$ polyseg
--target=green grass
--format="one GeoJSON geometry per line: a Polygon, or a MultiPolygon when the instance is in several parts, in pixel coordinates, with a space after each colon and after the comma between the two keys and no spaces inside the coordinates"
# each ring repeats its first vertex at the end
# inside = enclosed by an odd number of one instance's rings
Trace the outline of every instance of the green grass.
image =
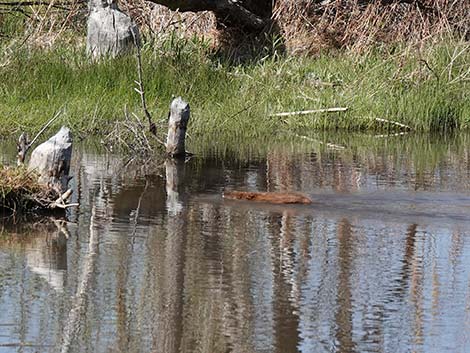
{"type": "MultiPolygon", "coordinates": [[[[157,46],[146,45],[143,49],[143,67],[149,108],[155,120],[165,120],[172,97],[180,95],[190,103],[192,112],[189,130],[190,139],[223,144],[227,141],[266,141],[319,130],[372,131],[398,130],[396,126],[377,122],[374,118],[383,118],[405,124],[418,131],[443,131],[470,128],[470,81],[468,43],[449,40],[418,50],[407,48],[377,48],[361,54],[343,52],[311,58],[274,55],[242,65],[233,65],[212,55],[205,44],[197,40],[171,40],[157,46]],[[269,117],[269,113],[324,108],[328,107],[349,107],[348,112],[294,116],[285,118],[269,117]]],[[[79,135],[95,134],[102,135],[111,130],[115,121],[123,119],[125,107],[141,116],[140,98],[133,89],[137,74],[135,57],[131,56],[94,63],[87,58],[83,49],[63,48],[59,47],[48,51],[21,49],[11,56],[8,64],[0,68],[0,135],[18,135],[20,131],[36,131],[60,108],[64,111],[56,125],[67,124],[79,135]]],[[[0,64],[7,59],[0,57],[0,64]]]]}

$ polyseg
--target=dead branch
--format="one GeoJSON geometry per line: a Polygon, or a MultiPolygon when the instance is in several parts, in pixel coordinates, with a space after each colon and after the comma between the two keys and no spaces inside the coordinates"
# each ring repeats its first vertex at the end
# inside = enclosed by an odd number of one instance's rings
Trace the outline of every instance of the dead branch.
{"type": "Polygon", "coordinates": [[[270,114],[269,117],[281,117],[290,116],[303,115],[319,113],[323,113],[342,112],[346,111],[350,108],[344,107],[335,107],[333,108],[329,108],[313,110],[296,111],[292,112],[286,112],[270,114]]]}
{"type": "Polygon", "coordinates": [[[134,32],[132,32],[134,43],[136,47],[137,66],[138,70],[138,82],[136,79],[135,83],[139,86],[133,89],[140,95],[142,108],[148,121],[149,127],[149,131],[156,137],[156,126],[152,119],[152,118],[148,110],[146,101],[144,85],[143,80],[143,75],[141,55],[141,47],[139,42],[134,32]]]}
{"type": "Polygon", "coordinates": [[[375,120],[381,122],[387,123],[398,126],[402,128],[408,129],[411,130],[413,129],[409,126],[398,122],[385,119],[379,118],[372,118],[375,120]]]}
{"type": "Polygon", "coordinates": [[[74,203],[66,204],[66,202],[71,196],[73,192],[73,189],[69,189],[64,193],[56,200],[49,205],[49,208],[53,209],[56,208],[60,208],[65,209],[71,207],[79,206],[79,204],[78,203],[74,203]]]}

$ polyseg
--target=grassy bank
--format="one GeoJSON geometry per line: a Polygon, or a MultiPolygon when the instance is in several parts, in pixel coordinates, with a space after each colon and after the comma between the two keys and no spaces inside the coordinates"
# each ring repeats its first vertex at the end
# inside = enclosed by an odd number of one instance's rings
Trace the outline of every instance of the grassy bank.
{"type": "MultiPolygon", "coordinates": [[[[172,95],[180,95],[190,102],[192,111],[190,129],[191,139],[224,140],[231,139],[260,140],[294,134],[307,134],[309,130],[398,130],[397,126],[377,121],[378,118],[399,122],[419,131],[466,129],[470,128],[470,52],[468,43],[449,40],[420,49],[395,47],[375,48],[361,54],[344,52],[313,57],[288,57],[273,55],[247,64],[234,66],[212,55],[205,44],[196,40],[170,40],[157,47],[146,45],[143,49],[143,68],[150,111],[156,120],[165,120],[172,95]],[[281,117],[268,117],[272,113],[346,106],[347,112],[281,117]]],[[[82,49],[58,48],[46,51],[22,49],[16,52],[0,70],[0,135],[18,134],[22,130],[38,130],[58,109],[63,108],[62,118],[55,125],[68,124],[78,135],[105,134],[113,128],[115,121],[123,118],[125,108],[142,116],[139,97],[134,91],[136,75],[136,60],[131,56],[92,64],[82,49]]]]}

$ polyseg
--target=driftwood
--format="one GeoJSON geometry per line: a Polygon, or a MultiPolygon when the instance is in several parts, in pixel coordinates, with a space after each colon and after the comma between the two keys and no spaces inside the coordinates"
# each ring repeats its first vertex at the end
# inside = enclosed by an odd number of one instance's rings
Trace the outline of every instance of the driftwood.
{"type": "Polygon", "coordinates": [[[348,108],[346,107],[336,107],[332,108],[329,108],[313,110],[307,110],[290,112],[286,112],[271,114],[268,116],[273,117],[281,117],[292,116],[303,115],[319,113],[324,113],[343,112],[348,110],[348,108]]]}
{"type": "Polygon", "coordinates": [[[292,192],[256,192],[234,191],[227,191],[223,193],[223,198],[233,200],[242,200],[262,202],[277,204],[311,204],[312,200],[304,194],[292,192]]]}
{"type": "Polygon", "coordinates": [[[166,146],[166,152],[171,157],[182,157],[186,156],[185,143],[186,131],[190,116],[190,108],[188,103],[184,101],[181,97],[177,97],[172,102],[170,108],[169,125],[166,146]]]}
{"type": "Polygon", "coordinates": [[[79,206],[79,204],[77,203],[67,203],[71,196],[73,191],[72,189],[68,189],[67,191],[58,198],[54,202],[49,205],[49,208],[53,209],[58,208],[65,209],[71,207],[79,206]]]}

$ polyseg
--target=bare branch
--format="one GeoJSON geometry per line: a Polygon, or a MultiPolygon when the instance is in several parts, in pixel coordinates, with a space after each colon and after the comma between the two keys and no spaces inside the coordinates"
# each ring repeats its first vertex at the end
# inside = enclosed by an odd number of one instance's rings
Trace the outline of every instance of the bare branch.
{"type": "Polygon", "coordinates": [[[63,110],[59,110],[41,129],[36,135],[31,142],[27,142],[27,135],[23,132],[20,137],[17,145],[18,149],[18,155],[17,164],[20,165],[24,164],[24,162],[26,158],[27,153],[37,140],[48,127],[59,117],[63,110]]]}
{"type": "Polygon", "coordinates": [[[314,110],[295,111],[293,112],[286,112],[271,114],[268,116],[273,117],[283,117],[287,116],[304,115],[309,114],[320,113],[343,112],[348,110],[348,108],[346,107],[337,107],[333,108],[329,108],[314,110]]]}
{"type": "Polygon", "coordinates": [[[140,95],[142,108],[148,121],[149,127],[149,131],[156,137],[156,126],[152,119],[152,118],[148,110],[146,100],[143,79],[142,67],[141,52],[141,48],[136,36],[134,32],[132,32],[134,43],[136,47],[136,51],[138,71],[138,81],[135,81],[139,88],[133,88],[140,95]]]}

